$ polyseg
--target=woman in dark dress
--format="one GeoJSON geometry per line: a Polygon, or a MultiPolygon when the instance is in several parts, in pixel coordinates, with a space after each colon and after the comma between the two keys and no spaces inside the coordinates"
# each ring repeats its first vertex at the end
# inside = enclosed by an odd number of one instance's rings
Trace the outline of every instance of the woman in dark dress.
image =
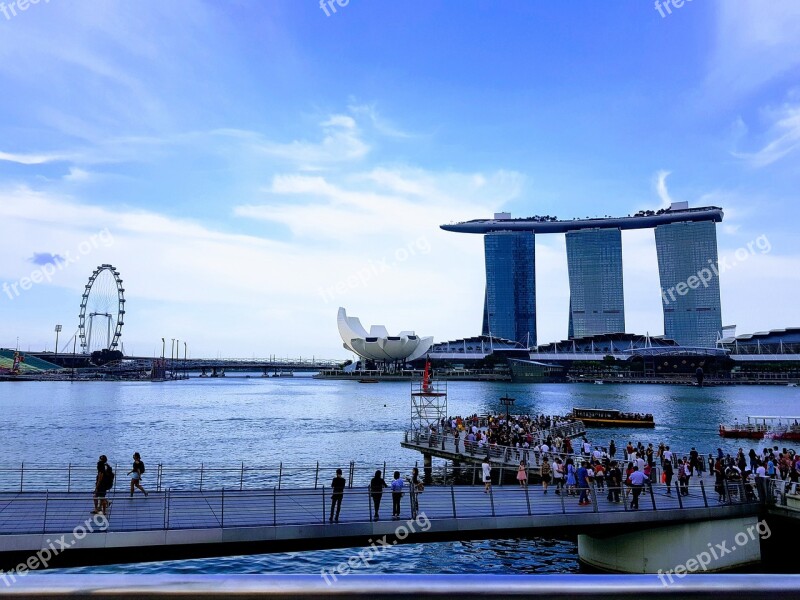
{"type": "Polygon", "coordinates": [[[379,520],[379,509],[383,491],[388,486],[382,476],[381,470],[377,470],[369,485],[369,489],[374,507],[374,520],[379,520]]]}

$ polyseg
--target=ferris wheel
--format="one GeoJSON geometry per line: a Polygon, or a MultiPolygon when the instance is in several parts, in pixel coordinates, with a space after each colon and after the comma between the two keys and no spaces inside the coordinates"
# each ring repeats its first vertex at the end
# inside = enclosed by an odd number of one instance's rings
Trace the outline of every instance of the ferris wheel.
{"type": "Polygon", "coordinates": [[[124,322],[125,308],[124,290],[119,272],[110,264],[104,264],[97,267],[90,277],[83,293],[80,310],[78,335],[82,354],[91,354],[96,351],[109,350],[117,350],[124,322]]]}

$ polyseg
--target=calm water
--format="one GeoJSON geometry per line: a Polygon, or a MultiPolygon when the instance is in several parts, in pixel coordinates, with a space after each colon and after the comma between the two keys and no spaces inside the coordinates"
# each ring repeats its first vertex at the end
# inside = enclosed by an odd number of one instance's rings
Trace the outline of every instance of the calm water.
{"type": "MultiPolygon", "coordinates": [[[[166,383],[52,383],[0,384],[0,467],[18,466],[20,462],[66,467],[68,463],[92,466],[101,452],[124,464],[133,451],[139,451],[152,471],[157,462],[176,467],[223,466],[244,463],[253,466],[297,465],[291,478],[312,485],[317,460],[329,468],[354,462],[410,468],[421,456],[398,445],[410,419],[409,384],[397,381],[365,386],[354,382],[313,380],[306,377],[262,379],[256,376],[166,383]]],[[[673,448],[688,451],[692,445],[705,454],[717,448],[735,452],[740,443],[718,438],[717,425],[751,414],[795,415],[800,388],[776,387],[726,387],[702,389],[682,386],[563,384],[505,384],[470,382],[450,382],[448,406],[450,415],[504,410],[497,399],[507,393],[517,399],[515,412],[564,414],[574,406],[610,408],[654,414],[656,431],[616,430],[589,430],[589,440],[606,445],[610,438],[622,447],[628,440],[670,444],[673,448]]],[[[381,556],[370,572],[493,573],[579,572],[577,550],[573,542],[536,539],[440,543],[397,547],[381,556]]],[[[345,549],[300,553],[179,561],[86,569],[97,572],[252,573],[313,573],[347,559],[354,551],[345,549]]],[[[326,481],[333,473],[326,469],[323,474],[326,481]]]]}

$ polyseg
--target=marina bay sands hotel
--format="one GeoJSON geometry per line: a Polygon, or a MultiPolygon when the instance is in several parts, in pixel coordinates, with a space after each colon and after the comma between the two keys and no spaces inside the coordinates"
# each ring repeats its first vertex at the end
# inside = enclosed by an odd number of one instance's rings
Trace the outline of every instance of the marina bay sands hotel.
{"type": "Polygon", "coordinates": [[[688,208],[688,203],[682,202],[658,211],[643,211],[629,217],[562,220],[550,217],[511,218],[510,213],[497,213],[494,219],[481,219],[440,226],[446,231],[484,234],[486,279],[482,334],[518,341],[532,348],[536,342],[535,234],[565,233],[570,293],[568,336],[572,338],[625,332],[621,230],[654,228],[661,288],[665,336],[686,347],[714,347],[722,328],[716,232],[716,223],[722,221],[724,211],[717,207],[688,208]]]}

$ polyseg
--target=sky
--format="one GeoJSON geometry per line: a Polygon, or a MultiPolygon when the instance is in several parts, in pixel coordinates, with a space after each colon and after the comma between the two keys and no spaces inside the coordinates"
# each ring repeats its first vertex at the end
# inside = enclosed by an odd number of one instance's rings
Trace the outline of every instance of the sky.
{"type": "MultiPolygon", "coordinates": [[[[438,225],[510,211],[512,216],[553,215],[562,218],[629,214],[679,201],[723,207],[726,216],[717,229],[720,257],[730,265],[720,276],[723,323],[743,333],[800,325],[795,299],[800,297],[800,246],[796,233],[800,168],[800,3],[795,0],[706,0],[656,6],[648,0],[573,3],[473,0],[334,1],[321,7],[317,0],[42,1],[20,7],[5,0],[0,15],[0,347],[53,350],[55,324],[63,324],[59,346],[66,346],[77,328],[81,294],[97,265],[114,264],[125,284],[126,310],[122,339],[126,355],[160,355],[162,338],[186,341],[190,356],[347,358],[336,328],[337,308],[395,332],[408,329],[440,341],[480,334],[485,279],[482,236],[443,232],[438,225]]],[[[653,230],[623,233],[626,328],[631,333],[664,333],[653,230]]],[[[569,294],[563,234],[536,237],[538,342],[566,338],[569,294]]]]}

